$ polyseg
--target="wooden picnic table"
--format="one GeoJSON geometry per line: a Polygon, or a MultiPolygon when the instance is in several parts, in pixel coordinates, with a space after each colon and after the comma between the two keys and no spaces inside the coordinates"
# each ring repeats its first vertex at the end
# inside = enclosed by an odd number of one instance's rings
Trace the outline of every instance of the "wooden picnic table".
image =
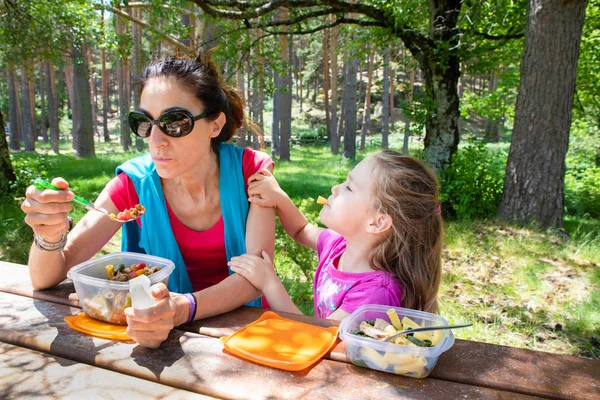
{"type": "MultiPolygon", "coordinates": [[[[175,328],[159,349],[143,348],[132,342],[113,341],[96,338],[71,330],[62,318],[82,312],[72,283],[69,279],[49,290],[33,291],[26,266],[0,261],[0,398],[97,398],[206,398],[210,397],[242,399],[289,398],[328,399],[443,398],[521,399],[530,398],[600,399],[600,361],[456,339],[454,346],[440,357],[437,365],[427,379],[414,379],[354,366],[347,358],[343,341],[339,342],[328,355],[311,367],[299,372],[288,372],[249,362],[226,353],[219,338],[231,334],[257,319],[265,310],[243,307],[228,313],[175,328]]],[[[284,313],[279,313],[284,317],[321,326],[338,325],[335,321],[284,313]]]]}

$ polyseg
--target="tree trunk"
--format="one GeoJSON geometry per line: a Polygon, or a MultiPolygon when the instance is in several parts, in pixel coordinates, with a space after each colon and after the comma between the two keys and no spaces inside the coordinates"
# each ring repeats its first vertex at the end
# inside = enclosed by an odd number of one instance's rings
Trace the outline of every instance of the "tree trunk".
{"type": "Polygon", "coordinates": [[[346,85],[344,88],[344,94],[346,109],[344,116],[345,124],[343,148],[343,152],[342,156],[345,158],[354,160],[356,155],[356,131],[357,109],[357,73],[359,61],[357,55],[351,55],[348,60],[346,85]]]}
{"type": "Polygon", "coordinates": [[[360,151],[363,152],[365,151],[365,147],[366,135],[369,134],[370,129],[371,99],[371,92],[373,71],[374,55],[374,46],[372,43],[370,50],[368,62],[367,83],[365,93],[365,97],[363,117],[361,133],[360,151]]]}
{"type": "MultiPolygon", "coordinates": [[[[134,84],[129,86],[131,86],[133,93],[133,106],[135,110],[139,109],[140,99],[141,94],[139,85],[136,83],[141,79],[142,69],[142,52],[141,54],[142,46],[142,27],[135,24],[132,25],[133,45],[133,52],[131,74],[131,80],[134,84]]],[[[142,152],[145,147],[145,140],[136,135],[135,136],[135,146],[137,151],[142,152]]],[[[132,9],[132,11],[137,18],[141,20],[142,14],[142,9],[132,9]]],[[[188,40],[191,42],[191,33],[188,40]]],[[[188,19],[188,25],[189,23],[189,17],[188,19]]]]}
{"type": "MultiPolygon", "coordinates": [[[[410,130],[411,121],[409,116],[407,114],[405,117],[405,128],[402,153],[408,155],[409,151],[408,146],[409,146],[410,130]]],[[[407,103],[410,107],[412,104],[414,92],[415,74],[415,67],[411,66],[409,74],[409,87],[407,97],[407,103]]]]}
{"type": "MultiPolygon", "coordinates": [[[[128,89],[129,87],[127,81],[128,72],[127,65],[127,55],[122,48],[123,44],[119,44],[120,48],[117,64],[117,77],[118,95],[120,130],[120,141],[124,151],[128,151],[131,143],[130,129],[127,121],[129,109],[128,94],[128,89]]],[[[118,36],[123,35],[123,22],[121,16],[115,16],[116,20],[116,32],[118,36]]]]}
{"type": "Polygon", "coordinates": [[[30,105],[29,109],[30,111],[31,131],[31,135],[32,141],[34,148],[37,141],[38,135],[36,116],[35,87],[35,66],[33,60],[29,59],[26,63],[25,69],[27,73],[27,86],[29,95],[28,97],[30,105]]]}
{"type": "Polygon", "coordinates": [[[328,36],[328,29],[323,29],[323,39],[322,43],[323,51],[323,80],[324,102],[326,122],[326,135],[327,141],[331,141],[331,123],[329,93],[329,76],[328,41],[329,43],[328,36]]]}
{"type": "Polygon", "coordinates": [[[20,150],[20,143],[21,133],[19,117],[19,110],[20,108],[19,103],[18,84],[14,62],[9,61],[7,75],[8,75],[9,95],[9,107],[10,129],[9,145],[11,150],[20,150]]]}
{"type": "Polygon", "coordinates": [[[52,149],[55,154],[59,154],[59,133],[58,110],[58,100],[55,79],[54,69],[53,65],[46,61],[46,82],[48,97],[48,111],[50,131],[50,140],[52,149]]]}
{"type": "Polygon", "coordinates": [[[8,144],[6,140],[6,134],[4,130],[4,123],[2,113],[0,112],[0,158],[0,194],[5,194],[11,192],[10,183],[16,179],[12,166],[9,153],[8,144]]]}
{"type": "Polygon", "coordinates": [[[388,149],[389,145],[388,141],[389,131],[390,99],[389,81],[390,59],[390,52],[388,47],[384,51],[383,71],[382,106],[382,136],[381,149],[388,149]]]}
{"type": "Polygon", "coordinates": [[[31,103],[29,97],[28,74],[24,65],[21,68],[21,100],[23,127],[24,151],[35,151],[35,147],[33,137],[34,126],[32,122],[31,113],[31,103]]]}
{"type": "Polygon", "coordinates": [[[90,96],[92,119],[92,128],[95,135],[100,139],[99,131],[97,127],[96,106],[95,100],[96,98],[96,87],[94,75],[92,57],[91,48],[88,48],[87,53],[87,64],[89,67],[89,74],[90,80],[89,84],[90,88],[90,96]]]}
{"type": "MultiPolygon", "coordinates": [[[[493,119],[486,118],[486,124],[484,136],[489,142],[495,143],[499,142],[499,127],[500,117],[493,117],[493,119]]],[[[497,78],[497,73],[495,69],[492,69],[488,86],[488,92],[493,92],[496,90],[497,78]]]]}
{"type": "Polygon", "coordinates": [[[521,77],[515,112],[515,121],[507,165],[503,196],[499,210],[501,218],[524,223],[533,221],[542,227],[559,227],[563,225],[565,158],[567,153],[579,51],[587,0],[557,1],[530,0],[528,4],[524,47],[521,65],[521,77]]]}
{"type": "Polygon", "coordinates": [[[291,59],[292,51],[291,44],[292,42],[288,36],[282,35],[280,38],[280,49],[283,61],[284,68],[284,72],[281,78],[281,83],[282,91],[279,97],[281,105],[280,112],[280,161],[290,161],[291,120],[292,106],[292,80],[291,59]]]}
{"type": "Polygon", "coordinates": [[[76,127],[75,132],[76,142],[75,155],[79,157],[95,157],[94,138],[89,82],[89,70],[86,64],[85,49],[85,45],[73,46],[73,87],[75,102],[79,111],[79,117],[76,121],[76,127]]]}
{"type": "Polygon", "coordinates": [[[274,86],[272,114],[272,143],[271,154],[273,158],[278,158],[280,153],[280,136],[279,132],[280,124],[280,108],[281,104],[280,99],[280,95],[282,90],[281,85],[281,79],[276,69],[275,68],[273,72],[274,86]]]}
{"type": "Polygon", "coordinates": [[[338,98],[337,87],[338,72],[337,53],[338,27],[336,26],[331,29],[330,40],[331,73],[331,99],[330,144],[332,154],[337,155],[339,152],[339,136],[337,132],[338,121],[337,106],[337,96],[338,98]]]}
{"type": "MultiPolygon", "coordinates": [[[[241,67],[236,69],[236,85],[238,92],[242,98],[243,101],[245,101],[245,83],[244,74],[241,67]]],[[[237,146],[242,148],[246,147],[246,135],[247,131],[245,126],[243,126],[237,131],[236,144],[237,146]]]]}
{"type": "Polygon", "coordinates": [[[390,115],[390,124],[391,132],[395,132],[395,127],[394,112],[395,106],[394,102],[395,94],[395,84],[394,79],[395,81],[394,73],[393,64],[392,66],[393,57],[391,57],[389,65],[389,93],[390,115]]]}
{"type": "Polygon", "coordinates": [[[76,122],[79,119],[78,114],[77,102],[74,99],[75,96],[73,86],[73,65],[69,64],[73,61],[69,59],[64,67],[65,83],[67,88],[68,98],[71,111],[72,129],[71,127],[72,144],[72,148],[75,149],[76,147],[76,141],[77,139],[75,134],[76,122]]]}
{"type": "Polygon", "coordinates": [[[462,0],[429,0],[429,39],[425,44],[420,43],[418,47],[415,41],[405,38],[404,42],[418,62],[423,73],[427,100],[430,105],[425,123],[426,129],[424,155],[426,160],[435,170],[440,171],[446,168],[457,148],[459,140],[459,100],[457,92],[457,85],[460,74],[459,63],[459,39],[457,21],[462,4],[462,0]]]}
{"type": "Polygon", "coordinates": [[[48,144],[48,140],[47,127],[48,129],[47,114],[45,100],[46,95],[44,73],[44,62],[40,62],[40,79],[39,83],[40,93],[41,117],[41,122],[40,131],[44,144],[48,144]]]}
{"type": "MultiPolygon", "coordinates": [[[[106,51],[104,47],[102,47],[101,52],[102,72],[101,70],[102,88],[102,92],[103,126],[103,134],[105,142],[110,142],[110,133],[108,129],[108,121],[109,103],[110,97],[108,89],[108,83],[109,78],[108,73],[106,66],[106,51]]],[[[104,13],[101,13],[101,18],[102,28],[104,31],[104,13]]]]}

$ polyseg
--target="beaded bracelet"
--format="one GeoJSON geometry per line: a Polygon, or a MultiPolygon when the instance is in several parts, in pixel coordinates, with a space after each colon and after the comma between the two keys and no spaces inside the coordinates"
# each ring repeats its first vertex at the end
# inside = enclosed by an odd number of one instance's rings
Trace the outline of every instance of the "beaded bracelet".
{"type": "Polygon", "coordinates": [[[190,313],[188,319],[185,323],[185,324],[189,324],[190,323],[194,320],[197,304],[195,296],[191,293],[187,293],[183,295],[188,299],[189,303],[189,309],[190,313]]]}

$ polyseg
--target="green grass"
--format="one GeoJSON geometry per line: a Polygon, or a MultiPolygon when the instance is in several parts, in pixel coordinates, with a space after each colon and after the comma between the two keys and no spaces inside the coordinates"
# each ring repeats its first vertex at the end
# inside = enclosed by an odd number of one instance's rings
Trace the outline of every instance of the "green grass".
{"type": "MultiPolygon", "coordinates": [[[[519,227],[500,221],[451,221],[446,224],[443,279],[440,291],[441,314],[451,323],[474,322],[474,327],[455,331],[459,338],[560,353],[566,353],[600,359],[600,221],[566,216],[564,231],[540,231],[530,227],[519,227]]],[[[356,161],[352,162],[330,154],[326,146],[295,146],[291,148],[292,163],[276,161],[275,173],[281,186],[312,222],[318,223],[319,206],[314,202],[318,195],[328,196],[331,186],[344,180],[347,173],[365,155],[359,153],[356,161]]],[[[96,159],[75,159],[72,154],[48,155],[48,177],[61,176],[68,180],[76,193],[93,201],[113,175],[116,166],[137,153],[124,153],[114,144],[98,144],[96,159]]],[[[313,251],[302,248],[289,239],[278,224],[275,259],[279,275],[295,301],[305,313],[313,314],[312,293],[312,277],[318,261],[313,251]]],[[[24,224],[19,200],[5,199],[0,206],[0,259],[26,264],[32,231],[24,224]]],[[[103,253],[118,250],[118,235],[103,249],[103,253]]],[[[401,145],[401,134],[391,136],[391,147],[398,149],[401,145]]],[[[380,141],[372,137],[367,153],[375,151],[380,141]]],[[[35,157],[35,154],[14,153],[16,159],[35,157]]],[[[72,213],[77,221],[84,213],[77,206],[72,213]]]]}

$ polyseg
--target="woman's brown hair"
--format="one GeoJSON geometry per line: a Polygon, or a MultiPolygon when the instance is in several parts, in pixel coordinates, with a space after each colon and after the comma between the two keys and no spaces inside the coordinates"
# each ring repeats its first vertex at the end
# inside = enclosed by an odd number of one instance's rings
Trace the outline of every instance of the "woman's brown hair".
{"type": "Polygon", "coordinates": [[[140,83],[140,93],[149,79],[157,77],[172,77],[185,88],[189,88],[190,92],[203,103],[204,109],[210,119],[216,119],[222,111],[226,117],[226,122],[217,138],[213,138],[211,143],[214,150],[219,143],[229,141],[245,122],[248,129],[255,134],[261,136],[258,126],[247,117],[244,111],[244,102],[236,89],[224,82],[215,64],[211,59],[214,48],[204,53],[200,53],[194,58],[186,56],[168,56],[151,62],[144,70],[139,85],[140,83]]]}
{"type": "Polygon", "coordinates": [[[372,268],[392,273],[400,279],[404,290],[402,302],[403,307],[435,313],[439,312],[437,296],[441,280],[441,257],[443,237],[443,221],[440,214],[437,182],[434,173],[420,161],[394,151],[385,150],[371,156],[374,163],[372,190],[375,200],[375,209],[390,216],[392,220],[392,227],[386,232],[386,236],[371,253],[370,260],[372,268]]]}

